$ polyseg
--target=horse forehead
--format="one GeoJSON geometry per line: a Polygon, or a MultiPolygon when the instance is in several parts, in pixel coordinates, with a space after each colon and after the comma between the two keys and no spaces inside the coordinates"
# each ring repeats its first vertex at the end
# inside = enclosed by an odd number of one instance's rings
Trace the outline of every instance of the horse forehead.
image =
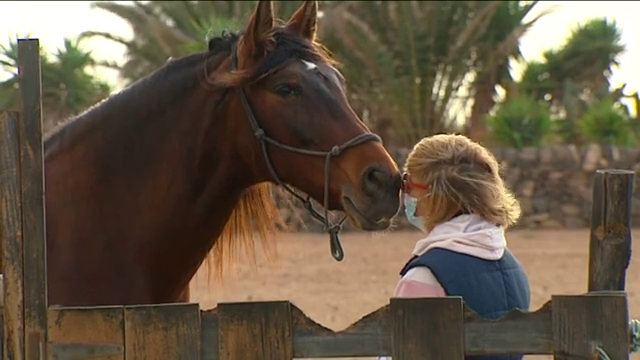
{"type": "Polygon", "coordinates": [[[340,79],[343,78],[341,73],[337,69],[331,65],[323,63],[319,65],[313,62],[301,59],[301,61],[305,67],[305,71],[316,71],[318,72],[342,88],[340,79]]]}

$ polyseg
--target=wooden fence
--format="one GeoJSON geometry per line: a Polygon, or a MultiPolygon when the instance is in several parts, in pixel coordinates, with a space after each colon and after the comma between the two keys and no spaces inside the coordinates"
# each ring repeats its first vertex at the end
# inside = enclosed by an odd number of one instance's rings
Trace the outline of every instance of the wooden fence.
{"type": "Polygon", "coordinates": [[[396,299],[342,331],[335,332],[317,323],[288,301],[239,303],[222,303],[214,310],[201,311],[198,304],[183,304],[89,307],[47,307],[44,204],[39,47],[38,39],[19,40],[20,88],[23,102],[22,113],[0,111],[0,240],[4,275],[2,359],[121,359],[284,360],[298,358],[361,357],[392,355],[394,360],[435,359],[457,360],[471,354],[553,354],[555,359],[592,359],[603,351],[612,359],[628,359],[631,344],[627,298],[624,291],[626,270],[629,262],[631,245],[630,221],[633,172],[621,170],[597,170],[594,183],[588,293],[580,295],[556,295],[537,311],[526,313],[514,311],[497,321],[482,320],[466,307],[459,297],[415,299],[396,299]]]}

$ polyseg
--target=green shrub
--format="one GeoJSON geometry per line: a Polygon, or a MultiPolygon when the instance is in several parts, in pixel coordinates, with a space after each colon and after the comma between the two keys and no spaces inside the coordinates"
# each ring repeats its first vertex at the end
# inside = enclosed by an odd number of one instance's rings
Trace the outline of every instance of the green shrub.
{"type": "Polygon", "coordinates": [[[627,146],[632,145],[635,141],[631,120],[627,113],[621,108],[620,104],[616,103],[612,99],[606,98],[593,103],[588,109],[579,123],[579,128],[584,139],[589,142],[603,144],[622,146],[627,146]]]}
{"type": "Polygon", "coordinates": [[[546,106],[539,103],[531,97],[525,96],[519,96],[508,100],[500,105],[495,114],[486,118],[487,123],[492,130],[492,137],[499,145],[518,148],[530,146],[541,146],[552,130],[552,122],[550,110],[546,106]]]}

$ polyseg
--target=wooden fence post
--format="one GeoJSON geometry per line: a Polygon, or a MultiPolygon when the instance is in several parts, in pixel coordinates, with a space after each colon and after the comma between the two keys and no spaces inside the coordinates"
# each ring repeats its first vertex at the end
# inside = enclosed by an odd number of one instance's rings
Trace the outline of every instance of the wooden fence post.
{"type": "Polygon", "coordinates": [[[293,360],[293,345],[291,311],[291,304],[287,301],[275,301],[273,302],[232,303],[222,303],[218,305],[219,327],[218,335],[219,351],[219,360],[293,360]]]}
{"type": "Polygon", "coordinates": [[[626,170],[597,170],[594,177],[591,228],[589,255],[588,291],[594,291],[625,290],[626,269],[629,265],[631,254],[631,209],[633,197],[634,172],[626,170]]]}
{"type": "Polygon", "coordinates": [[[412,360],[417,359],[434,360],[438,359],[457,360],[463,360],[465,347],[464,336],[463,302],[461,297],[446,297],[442,298],[392,298],[390,302],[391,333],[392,337],[391,341],[392,355],[392,360],[412,360]]]}
{"type": "Polygon", "coordinates": [[[552,328],[555,360],[602,359],[598,354],[598,348],[606,353],[610,359],[623,360],[629,358],[628,308],[626,294],[621,291],[613,291],[609,292],[593,293],[582,295],[552,295],[552,328]]]}
{"type": "Polygon", "coordinates": [[[2,256],[3,260],[4,294],[3,359],[23,360],[25,356],[24,351],[24,308],[23,285],[23,252],[21,196],[19,137],[19,114],[16,112],[0,111],[0,240],[3,246],[2,256]]]}
{"type": "Polygon", "coordinates": [[[44,192],[43,150],[42,137],[41,80],[39,44],[38,39],[18,39],[18,57],[19,85],[22,102],[22,109],[20,125],[20,141],[22,212],[22,224],[24,264],[24,306],[25,350],[26,358],[30,360],[46,358],[47,330],[47,300],[44,192]]]}
{"type": "Polygon", "coordinates": [[[145,305],[125,306],[124,315],[125,354],[123,359],[156,360],[192,359],[196,360],[200,359],[201,347],[200,330],[201,332],[200,312],[199,305],[194,303],[175,303],[160,305],[145,305]]]}

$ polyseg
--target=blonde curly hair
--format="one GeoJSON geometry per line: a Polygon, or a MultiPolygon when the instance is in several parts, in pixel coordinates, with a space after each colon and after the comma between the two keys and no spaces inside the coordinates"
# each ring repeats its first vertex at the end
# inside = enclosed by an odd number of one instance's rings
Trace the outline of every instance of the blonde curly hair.
{"type": "Polygon", "coordinates": [[[440,134],[424,138],[415,145],[406,160],[405,169],[408,175],[429,187],[428,195],[421,199],[419,206],[425,210],[426,229],[430,231],[439,224],[448,221],[458,214],[476,214],[491,222],[506,228],[515,223],[521,215],[520,205],[515,197],[506,187],[499,173],[499,165],[496,159],[486,148],[462,135],[450,134],[440,134]]]}

